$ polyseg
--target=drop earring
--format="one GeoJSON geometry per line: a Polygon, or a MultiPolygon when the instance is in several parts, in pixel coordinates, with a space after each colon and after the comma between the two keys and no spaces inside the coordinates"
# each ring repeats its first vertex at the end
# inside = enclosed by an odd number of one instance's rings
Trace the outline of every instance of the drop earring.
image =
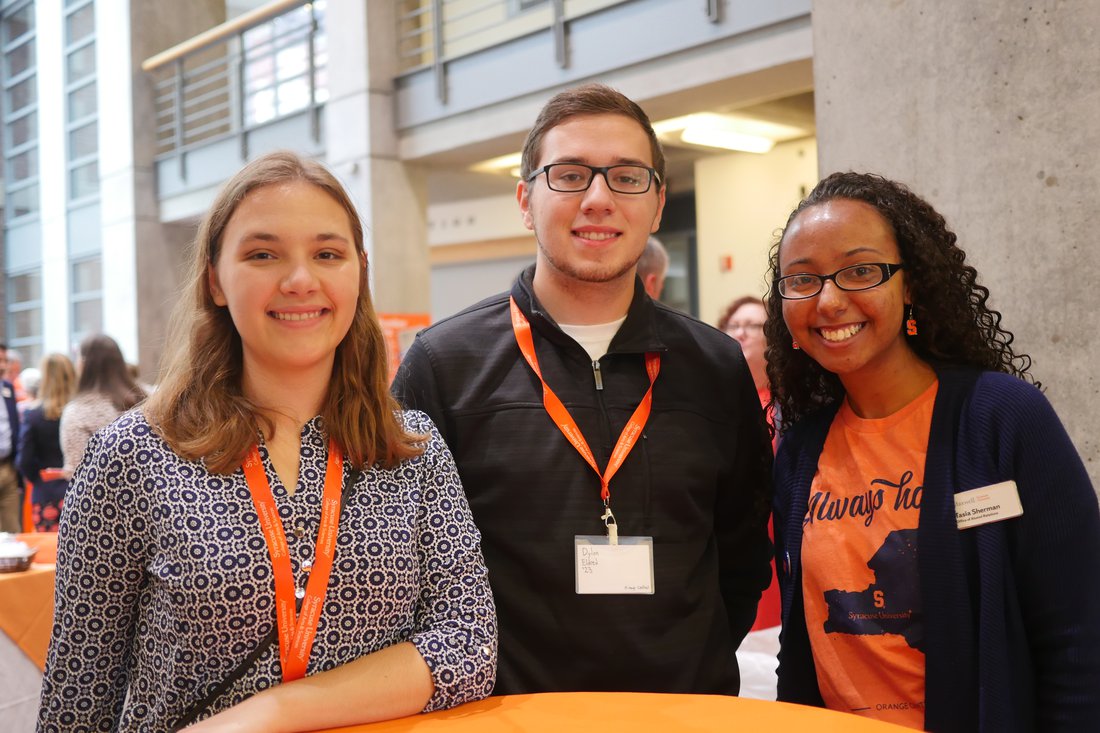
{"type": "Polygon", "coordinates": [[[800,346],[796,340],[792,338],[792,348],[795,350],[800,350],[800,346]]]}
{"type": "Polygon", "coordinates": [[[908,317],[906,323],[906,333],[910,336],[914,336],[918,334],[917,322],[913,314],[913,305],[910,303],[908,317]]]}

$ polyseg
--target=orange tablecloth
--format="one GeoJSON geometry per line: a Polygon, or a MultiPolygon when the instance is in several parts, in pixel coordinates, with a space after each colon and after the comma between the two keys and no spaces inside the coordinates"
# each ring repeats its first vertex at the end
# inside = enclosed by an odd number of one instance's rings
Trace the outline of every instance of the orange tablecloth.
{"type": "Polygon", "coordinates": [[[45,532],[41,533],[33,532],[29,533],[18,534],[17,539],[38,550],[34,558],[34,563],[45,564],[55,564],[57,551],[57,532],[45,532]]]}
{"type": "Polygon", "coordinates": [[[578,731],[648,733],[755,731],[803,733],[900,733],[911,729],[870,720],[853,715],[797,705],[713,695],[682,695],[639,693],[547,693],[543,694],[493,697],[445,711],[367,725],[333,729],[328,733],[395,733],[400,732],[435,733],[558,733],[578,731]]]}
{"type": "Polygon", "coordinates": [[[35,563],[28,571],[0,574],[0,630],[12,639],[41,670],[44,666],[53,622],[55,565],[35,563]]]}

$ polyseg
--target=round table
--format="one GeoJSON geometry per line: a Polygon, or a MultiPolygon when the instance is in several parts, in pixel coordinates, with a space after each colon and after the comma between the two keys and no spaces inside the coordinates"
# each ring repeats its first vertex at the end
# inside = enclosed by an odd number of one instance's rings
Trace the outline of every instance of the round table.
{"type": "Polygon", "coordinates": [[[814,731],[818,733],[897,733],[912,729],[871,720],[854,715],[799,705],[715,695],[600,692],[596,693],[549,693],[492,697],[448,710],[378,723],[333,729],[328,733],[392,733],[413,731],[417,733],[561,733],[579,731],[650,733],[758,731],[774,733],[814,731]]]}

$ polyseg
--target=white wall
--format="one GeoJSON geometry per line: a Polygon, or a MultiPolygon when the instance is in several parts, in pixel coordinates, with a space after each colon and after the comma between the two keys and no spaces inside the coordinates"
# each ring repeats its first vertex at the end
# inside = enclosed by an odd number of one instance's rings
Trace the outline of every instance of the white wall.
{"type": "Polygon", "coordinates": [[[725,306],[735,298],[748,294],[763,295],[766,291],[767,256],[771,246],[791,211],[818,180],[816,140],[809,139],[779,144],[768,154],[733,153],[729,155],[699,159],[695,167],[695,183],[698,239],[697,246],[699,277],[699,318],[713,324],[725,306]],[[720,270],[725,257],[732,258],[732,268],[727,271],[720,270]]]}

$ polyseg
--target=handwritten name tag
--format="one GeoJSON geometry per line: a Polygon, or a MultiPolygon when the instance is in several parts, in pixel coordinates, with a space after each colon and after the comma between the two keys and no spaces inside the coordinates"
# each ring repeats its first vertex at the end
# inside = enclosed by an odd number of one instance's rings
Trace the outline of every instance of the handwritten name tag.
{"type": "Polygon", "coordinates": [[[618,544],[610,545],[607,536],[575,536],[576,594],[654,594],[652,537],[619,536],[618,544]]]}
{"type": "Polygon", "coordinates": [[[1023,510],[1019,497],[1017,486],[1013,480],[958,493],[954,495],[957,525],[960,530],[989,523],[1013,518],[1023,514],[1023,510]]]}

